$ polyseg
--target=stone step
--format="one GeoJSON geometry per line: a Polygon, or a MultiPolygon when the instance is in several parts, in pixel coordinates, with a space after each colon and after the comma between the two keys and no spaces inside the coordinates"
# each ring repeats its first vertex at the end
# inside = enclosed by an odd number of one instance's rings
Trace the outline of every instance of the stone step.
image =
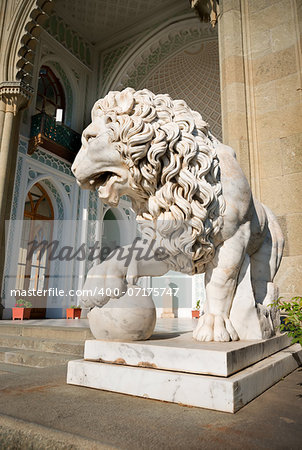
{"type": "MultiPolygon", "coordinates": [[[[32,374],[33,368],[22,365],[12,364],[1,362],[0,363],[0,375],[6,374],[14,374],[23,375],[32,374]]],[[[0,447],[1,449],[1,445],[0,447]]]]}
{"type": "Polygon", "coordinates": [[[35,351],[29,350],[0,347],[0,362],[10,364],[24,365],[30,367],[37,367],[41,368],[65,364],[69,361],[77,358],[77,356],[72,354],[68,354],[52,353],[35,351]]]}
{"type": "Polygon", "coordinates": [[[74,433],[71,433],[55,429],[50,426],[48,427],[32,422],[22,420],[18,418],[11,417],[0,413],[0,448],[11,449],[49,449],[64,450],[68,449],[79,450],[106,450],[116,448],[107,444],[106,445],[92,439],[82,437],[74,433]]]}
{"type": "Polygon", "coordinates": [[[0,347],[12,348],[17,349],[31,350],[43,352],[66,354],[70,354],[78,356],[83,356],[84,350],[84,342],[62,341],[55,339],[40,338],[36,337],[8,335],[0,335],[0,347]]]}
{"type": "Polygon", "coordinates": [[[0,321],[0,335],[10,335],[41,338],[54,339],[64,341],[83,341],[83,342],[87,339],[93,339],[93,336],[88,326],[86,327],[58,326],[36,325],[32,325],[26,321],[28,323],[22,324],[16,321],[0,321]]]}

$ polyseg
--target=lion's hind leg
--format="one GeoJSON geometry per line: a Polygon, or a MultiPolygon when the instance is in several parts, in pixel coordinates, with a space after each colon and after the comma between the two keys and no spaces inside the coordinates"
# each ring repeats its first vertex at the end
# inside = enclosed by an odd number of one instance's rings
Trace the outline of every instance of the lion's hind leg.
{"type": "Polygon", "coordinates": [[[250,257],[251,263],[251,277],[254,294],[256,302],[267,306],[271,304],[278,297],[278,291],[273,282],[275,276],[279,268],[282,256],[284,244],[283,234],[275,216],[265,205],[262,205],[267,215],[268,221],[268,227],[266,236],[260,248],[250,257]]]}

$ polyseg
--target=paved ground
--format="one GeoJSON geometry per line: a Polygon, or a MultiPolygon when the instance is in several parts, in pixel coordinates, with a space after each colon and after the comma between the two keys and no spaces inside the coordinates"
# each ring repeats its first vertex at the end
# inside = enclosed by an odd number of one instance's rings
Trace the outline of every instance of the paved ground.
{"type": "Polygon", "coordinates": [[[90,449],[105,448],[134,449],[302,449],[302,367],[281,381],[234,415],[202,409],[186,407],[157,401],[69,385],[65,384],[66,366],[38,369],[0,364],[0,449],[90,449]]]}

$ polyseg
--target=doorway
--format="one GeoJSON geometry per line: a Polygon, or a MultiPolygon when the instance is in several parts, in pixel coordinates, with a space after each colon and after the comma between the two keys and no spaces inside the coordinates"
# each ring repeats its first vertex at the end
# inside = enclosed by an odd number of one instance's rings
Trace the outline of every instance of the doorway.
{"type": "Polygon", "coordinates": [[[23,222],[18,261],[17,274],[16,289],[27,293],[21,298],[32,303],[31,319],[43,319],[46,315],[47,293],[45,292],[48,288],[50,264],[48,254],[51,249],[44,245],[37,246],[36,243],[46,242],[50,243],[52,239],[53,229],[54,212],[52,203],[45,189],[41,183],[36,183],[28,192],[25,200],[23,222]],[[43,293],[38,295],[38,291],[43,293]]]}

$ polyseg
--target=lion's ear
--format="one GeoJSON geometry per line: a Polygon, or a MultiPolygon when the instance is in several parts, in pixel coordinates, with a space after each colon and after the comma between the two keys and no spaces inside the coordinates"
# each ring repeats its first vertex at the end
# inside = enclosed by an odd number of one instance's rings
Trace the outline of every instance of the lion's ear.
{"type": "Polygon", "coordinates": [[[134,98],[133,94],[134,90],[129,88],[128,88],[116,94],[116,101],[118,108],[118,113],[121,114],[129,114],[133,108],[134,104],[134,98]]]}

